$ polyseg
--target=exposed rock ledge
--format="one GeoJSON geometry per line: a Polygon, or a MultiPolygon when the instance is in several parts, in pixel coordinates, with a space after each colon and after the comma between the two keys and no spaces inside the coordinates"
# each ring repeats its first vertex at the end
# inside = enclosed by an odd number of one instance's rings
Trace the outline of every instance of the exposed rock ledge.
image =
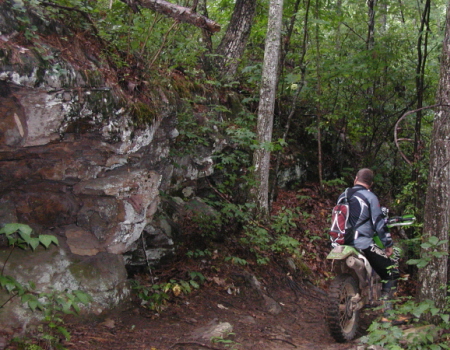
{"type": "MultiPolygon", "coordinates": [[[[201,155],[188,154],[168,158],[171,146],[178,135],[176,115],[166,99],[161,99],[162,109],[146,123],[134,123],[133,118],[117,93],[120,89],[107,62],[101,60],[94,50],[84,50],[93,43],[79,41],[78,37],[71,36],[64,49],[43,41],[39,45],[50,58],[43,59],[33,48],[25,45],[16,27],[18,23],[8,1],[0,4],[0,224],[16,222],[30,225],[36,232],[57,235],[62,243],[61,247],[33,254],[29,252],[20,259],[27,260],[27,267],[21,264],[19,269],[25,274],[18,274],[18,279],[24,281],[30,278],[40,282],[39,288],[81,289],[93,294],[97,312],[117,304],[128,296],[124,259],[122,255],[135,247],[134,242],[145,232],[160,241],[164,249],[173,242],[166,220],[153,220],[160,201],[159,192],[178,185],[186,179],[193,180],[212,173],[211,149],[203,149],[201,155]]],[[[0,313],[12,322],[24,323],[7,311],[0,313]]],[[[0,269],[8,251],[0,244],[0,269]]],[[[34,22],[44,33],[52,23],[34,22]]],[[[161,257],[160,247],[155,247],[155,260],[161,257]]],[[[6,264],[7,272],[11,261],[6,264]]]]}

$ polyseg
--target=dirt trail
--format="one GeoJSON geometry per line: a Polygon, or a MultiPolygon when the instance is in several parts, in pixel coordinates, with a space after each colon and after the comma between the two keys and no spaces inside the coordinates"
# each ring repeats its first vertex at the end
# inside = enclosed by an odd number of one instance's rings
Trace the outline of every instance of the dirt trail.
{"type": "Polygon", "coordinates": [[[83,322],[71,325],[72,339],[66,346],[73,350],[92,350],[96,349],[123,350],[214,349],[258,350],[262,349],[281,350],[295,349],[322,350],[356,349],[356,343],[346,344],[337,344],[328,333],[324,318],[325,298],[319,293],[306,289],[300,292],[284,286],[270,291],[270,295],[282,305],[282,312],[277,315],[272,315],[265,311],[262,301],[252,290],[241,288],[239,294],[229,294],[226,290],[211,287],[194,293],[172,305],[159,315],[137,306],[115,313],[100,321],[83,322]],[[229,322],[233,327],[233,334],[227,337],[228,343],[212,343],[200,337],[205,328],[220,322],[229,322]]]}

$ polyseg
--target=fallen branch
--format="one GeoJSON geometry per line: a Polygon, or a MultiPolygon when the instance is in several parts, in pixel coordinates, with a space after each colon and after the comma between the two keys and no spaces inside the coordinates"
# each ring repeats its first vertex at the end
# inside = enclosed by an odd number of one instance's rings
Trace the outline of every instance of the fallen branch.
{"type": "Polygon", "coordinates": [[[268,337],[264,338],[270,341],[279,341],[284,342],[288,344],[294,346],[292,347],[299,348],[296,345],[289,341],[284,339],[278,338],[266,338],[268,337]]]}
{"type": "Polygon", "coordinates": [[[412,165],[412,163],[401,150],[399,145],[399,141],[404,141],[407,139],[399,139],[397,133],[397,132],[399,128],[399,123],[407,116],[422,110],[434,108],[439,106],[443,106],[445,105],[436,104],[434,105],[428,106],[417,109],[404,113],[397,121],[395,125],[394,132],[394,141],[397,148],[400,154],[405,161],[408,165],[412,165]]]}
{"type": "Polygon", "coordinates": [[[219,24],[206,17],[194,12],[192,9],[178,5],[162,0],[141,0],[137,1],[131,0],[120,0],[129,6],[136,12],[139,7],[147,8],[156,12],[161,13],[178,21],[188,23],[211,32],[218,32],[221,28],[219,24]]]}
{"type": "Polygon", "coordinates": [[[222,350],[220,349],[215,347],[209,346],[203,343],[192,341],[188,341],[190,342],[178,342],[174,344],[170,347],[170,349],[174,348],[176,346],[187,346],[191,345],[200,346],[208,349],[217,350],[222,350]]]}

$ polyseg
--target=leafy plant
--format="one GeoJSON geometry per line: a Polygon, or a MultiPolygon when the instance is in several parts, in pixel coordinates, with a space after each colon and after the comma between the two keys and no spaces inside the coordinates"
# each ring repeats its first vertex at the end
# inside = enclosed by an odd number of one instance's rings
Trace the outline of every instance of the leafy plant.
{"type": "Polygon", "coordinates": [[[40,244],[47,248],[52,244],[59,245],[58,241],[56,237],[51,235],[34,235],[31,227],[27,225],[18,223],[9,223],[11,224],[6,224],[0,229],[0,233],[5,235],[11,248],[9,253],[4,262],[0,275],[0,287],[4,289],[12,295],[0,308],[2,307],[16,296],[21,297],[23,302],[28,304],[28,305],[32,310],[36,307],[37,299],[32,297],[34,292],[32,292],[35,286],[32,282],[27,286],[20,283],[12,276],[4,275],[5,268],[10,257],[16,247],[23,249],[31,248],[34,251],[40,244]]]}
{"type": "Polygon", "coordinates": [[[235,341],[231,339],[225,339],[229,336],[233,336],[235,334],[233,333],[229,333],[222,337],[220,336],[212,337],[210,342],[220,344],[227,348],[230,348],[230,350],[234,350],[236,349],[235,346],[240,344],[235,341]]]}
{"type": "Polygon", "coordinates": [[[197,289],[205,282],[205,277],[200,272],[192,271],[189,274],[189,280],[178,279],[171,279],[167,282],[158,283],[154,283],[150,285],[142,285],[139,281],[135,280],[132,281],[132,288],[137,294],[137,296],[142,300],[141,305],[151,310],[158,312],[163,311],[168,301],[175,297],[179,297],[184,294],[185,295],[192,293],[192,288],[197,289]]]}
{"type": "Polygon", "coordinates": [[[449,240],[440,240],[435,236],[430,236],[428,241],[421,244],[421,247],[426,250],[422,252],[422,256],[418,259],[411,259],[407,261],[407,264],[413,265],[417,265],[418,268],[422,268],[428,265],[429,262],[434,258],[439,258],[443,256],[448,255],[448,252],[440,250],[439,251],[439,247],[447,243],[449,240]]]}
{"type": "Polygon", "coordinates": [[[8,240],[9,245],[14,247],[17,246],[23,249],[29,247],[35,250],[40,243],[47,249],[53,242],[55,245],[59,245],[57,238],[51,235],[38,235],[37,237],[33,237],[32,232],[32,228],[28,225],[17,223],[11,223],[3,226],[0,230],[0,234],[4,234],[8,240]]]}
{"type": "Polygon", "coordinates": [[[232,257],[227,257],[226,256],[225,261],[229,261],[234,264],[244,266],[248,264],[247,260],[234,256],[230,256],[232,257]]]}
{"type": "Polygon", "coordinates": [[[79,290],[75,290],[71,292],[67,291],[59,291],[53,290],[49,292],[41,292],[36,295],[30,294],[25,294],[25,299],[29,299],[28,304],[32,310],[39,310],[43,313],[44,317],[42,321],[37,327],[38,333],[34,336],[34,340],[46,344],[45,348],[55,348],[65,349],[60,343],[65,340],[70,342],[71,334],[64,325],[64,320],[63,315],[72,314],[78,314],[80,310],[79,304],[87,306],[92,300],[91,295],[79,290]]]}
{"type": "Polygon", "coordinates": [[[271,250],[275,252],[276,253],[283,253],[285,252],[289,254],[299,254],[298,249],[300,245],[300,242],[296,239],[285,234],[281,234],[283,235],[278,235],[276,241],[271,246],[271,250]]]}
{"type": "Polygon", "coordinates": [[[194,258],[199,258],[208,257],[212,255],[211,251],[207,249],[203,250],[196,249],[195,251],[189,251],[185,254],[189,257],[194,258]]]}
{"type": "Polygon", "coordinates": [[[271,227],[274,231],[278,233],[282,233],[287,234],[292,228],[296,228],[295,220],[298,219],[298,213],[292,210],[285,207],[282,207],[278,214],[279,215],[272,216],[271,220],[272,222],[271,227]]]}
{"type": "Polygon", "coordinates": [[[448,311],[440,314],[440,310],[435,306],[433,301],[427,300],[419,303],[407,298],[400,303],[396,303],[397,307],[389,312],[389,319],[394,320],[401,315],[410,315],[412,319],[411,322],[415,327],[415,332],[409,333],[400,327],[392,324],[391,322],[373,322],[368,329],[368,335],[361,338],[361,342],[370,345],[378,345],[389,350],[399,350],[403,349],[412,350],[430,350],[449,349],[450,347],[444,339],[439,340],[439,334],[441,334],[450,327],[449,321],[450,317],[448,311]],[[425,324],[420,322],[421,316],[426,313],[429,313],[434,316],[439,316],[442,320],[441,324],[437,326],[425,324]]]}
{"type": "Polygon", "coordinates": [[[29,0],[24,2],[14,1],[12,5],[12,8],[16,14],[16,19],[19,24],[20,22],[19,29],[24,35],[27,40],[31,41],[39,36],[36,33],[38,28],[32,23],[30,18],[27,14],[27,6],[36,6],[39,1],[33,0],[29,0]]]}

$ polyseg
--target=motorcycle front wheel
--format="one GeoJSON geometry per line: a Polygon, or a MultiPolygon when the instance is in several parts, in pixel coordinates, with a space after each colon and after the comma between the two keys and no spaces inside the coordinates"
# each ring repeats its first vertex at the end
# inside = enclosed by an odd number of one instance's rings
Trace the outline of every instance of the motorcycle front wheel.
{"type": "Polygon", "coordinates": [[[352,340],[356,335],[359,324],[359,310],[356,309],[355,301],[354,297],[358,294],[358,284],[352,276],[348,274],[340,274],[330,284],[328,296],[329,298],[329,302],[327,318],[328,327],[333,338],[338,342],[344,342],[352,340]]]}

